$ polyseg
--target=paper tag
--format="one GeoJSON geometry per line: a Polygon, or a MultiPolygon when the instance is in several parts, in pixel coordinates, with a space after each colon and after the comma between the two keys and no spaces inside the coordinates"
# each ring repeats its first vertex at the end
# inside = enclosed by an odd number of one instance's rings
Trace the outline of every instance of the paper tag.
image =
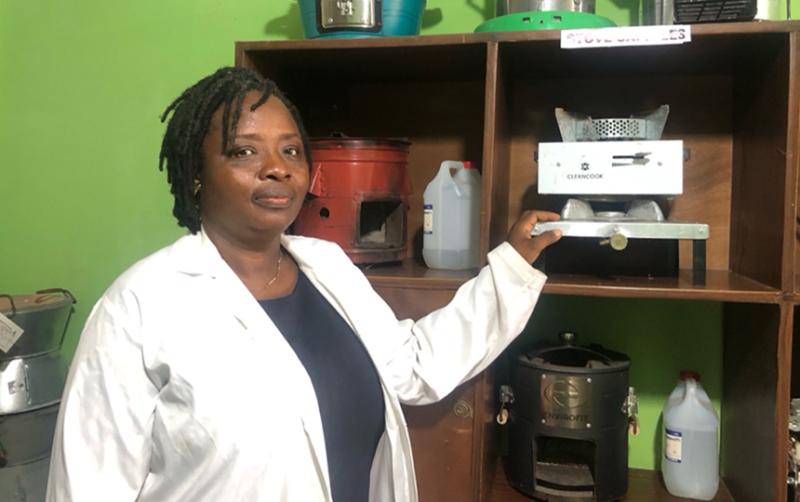
{"type": "Polygon", "coordinates": [[[669,429],[665,429],[665,437],[666,441],[665,448],[665,455],[666,459],[672,462],[678,463],[682,463],[682,434],[681,432],[669,429]]]}
{"type": "Polygon", "coordinates": [[[22,328],[0,312],[0,350],[6,353],[10,351],[12,347],[24,332],[22,328]]]}
{"type": "Polygon", "coordinates": [[[659,25],[656,26],[614,27],[610,28],[563,30],[561,34],[561,49],[633,46],[663,45],[680,44],[691,41],[691,25],[659,25]]]}
{"type": "Polygon", "coordinates": [[[431,235],[433,234],[433,204],[425,204],[424,207],[423,220],[423,224],[424,234],[431,235]]]}

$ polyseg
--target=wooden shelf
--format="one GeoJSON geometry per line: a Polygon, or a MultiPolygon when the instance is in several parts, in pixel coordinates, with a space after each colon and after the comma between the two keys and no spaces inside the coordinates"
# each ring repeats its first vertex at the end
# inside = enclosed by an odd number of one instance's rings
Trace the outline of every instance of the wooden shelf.
{"type": "MultiPolygon", "coordinates": [[[[312,48],[339,49],[381,47],[450,45],[462,43],[470,43],[494,41],[543,40],[560,41],[561,30],[529,30],[531,31],[473,33],[392,37],[376,37],[352,39],[321,39],[274,41],[239,41],[236,46],[246,51],[251,50],[301,49],[312,48]]],[[[692,38],[722,35],[762,33],[783,33],[796,31],[800,21],[763,21],[756,22],[722,23],[698,24],[692,25],[692,38]]]]}
{"type": "MultiPolygon", "coordinates": [[[[726,35],[764,33],[784,33],[795,31],[800,23],[796,21],[765,21],[760,22],[715,23],[701,24],[695,24],[691,26],[693,40],[721,35],[726,35]]],[[[531,30],[529,31],[503,32],[489,32],[473,34],[466,40],[507,41],[533,40],[542,41],[551,40],[560,42],[561,30],[531,30]]]]}
{"type": "Polygon", "coordinates": [[[375,287],[390,287],[424,289],[456,289],[478,274],[478,269],[460,270],[455,271],[431,269],[410,258],[398,264],[373,265],[361,268],[375,287]]]}
{"type": "Polygon", "coordinates": [[[560,45],[561,30],[534,30],[528,31],[346,39],[323,39],[276,41],[246,41],[237,43],[236,64],[253,67],[264,72],[284,86],[292,82],[330,80],[363,84],[369,82],[399,82],[482,79],[488,43],[497,42],[504,44],[508,53],[508,67],[515,68],[514,73],[535,78],[563,74],[586,75],[597,72],[607,75],[642,71],[646,74],[704,73],[729,73],[741,64],[741,53],[770,53],[770,44],[778,43],[800,25],[796,20],[787,22],[729,23],[692,25],[692,43],[680,45],[614,48],[613,52],[605,49],[561,50],[560,45]],[[535,66],[526,63],[530,60],[539,61],[535,66]],[[532,45],[536,47],[533,52],[525,46],[532,45]]]}
{"type": "MultiPolygon", "coordinates": [[[[673,496],[668,493],[661,480],[660,474],[655,471],[636,469],[629,469],[628,492],[623,501],[628,502],[680,502],[690,500],[673,496]]],[[[498,461],[498,467],[496,471],[491,493],[489,497],[489,502],[528,502],[535,500],[509,486],[502,468],[502,463],[498,461]]],[[[733,502],[734,500],[724,482],[721,482],[719,490],[712,502],[733,502]]]]}
{"type": "Polygon", "coordinates": [[[550,275],[544,289],[544,293],[550,294],[628,298],[654,298],[756,303],[778,303],[783,299],[780,291],[748,278],[729,271],[713,270],[707,271],[705,286],[693,286],[691,271],[681,270],[678,278],[619,278],[599,279],[586,276],[566,275],[550,275]]]}
{"type": "MultiPolygon", "coordinates": [[[[711,270],[707,272],[706,283],[703,287],[692,285],[691,271],[681,270],[678,278],[642,278],[631,277],[602,279],[583,275],[550,275],[543,292],[547,294],[605,297],[698,300],[730,302],[759,303],[779,303],[784,299],[780,291],[743,276],[727,271],[711,270]]],[[[430,269],[412,260],[407,260],[399,264],[364,267],[364,271],[372,284],[377,287],[411,288],[418,289],[456,289],[477,274],[477,269],[454,271],[430,269]]]]}

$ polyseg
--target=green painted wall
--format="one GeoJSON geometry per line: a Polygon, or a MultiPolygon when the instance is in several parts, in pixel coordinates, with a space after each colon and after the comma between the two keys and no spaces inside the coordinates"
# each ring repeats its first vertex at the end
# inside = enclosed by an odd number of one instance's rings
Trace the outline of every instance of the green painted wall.
{"type": "MultiPolygon", "coordinates": [[[[81,327],[93,303],[119,273],[138,259],[174,240],[181,232],[170,215],[171,205],[165,176],[156,169],[162,127],[158,115],[180,90],[215,68],[233,63],[233,43],[237,40],[301,38],[298,6],[293,0],[141,0],[136,2],[87,0],[81,2],[0,0],[0,292],[20,294],[48,287],[68,287],[80,301],[67,336],[66,351],[73,351],[81,327]]],[[[693,364],[707,375],[712,396],[719,397],[719,305],[643,302],[642,314],[622,314],[622,302],[572,299],[546,299],[537,311],[545,321],[535,328],[543,337],[566,327],[587,333],[596,333],[585,323],[600,302],[617,313],[596,336],[613,348],[629,350],[636,361],[632,375],[634,385],[642,385],[643,434],[631,444],[632,466],[653,467],[656,415],[679,367],[693,364]],[[706,360],[694,360],[676,347],[692,347],[698,338],[711,356],[706,360]],[[671,351],[649,352],[648,347],[661,345],[671,351]]],[[[494,10],[493,0],[429,0],[423,34],[470,32],[494,10]]],[[[638,3],[634,0],[599,0],[597,12],[625,25],[637,22],[638,3]]]]}

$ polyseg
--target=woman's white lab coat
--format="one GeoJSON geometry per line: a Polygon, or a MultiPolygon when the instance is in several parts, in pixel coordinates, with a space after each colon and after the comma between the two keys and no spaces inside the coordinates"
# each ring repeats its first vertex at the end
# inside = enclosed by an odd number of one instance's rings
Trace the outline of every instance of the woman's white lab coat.
{"type": "MultiPolygon", "coordinates": [[[[68,378],[54,440],[48,488],[49,502],[200,501],[330,501],[330,494],[324,437],[313,386],[301,362],[249,291],[226,264],[204,232],[183,238],[131,267],[107,291],[93,309],[81,337],[68,378]]],[[[416,502],[417,494],[408,433],[400,405],[433,403],[485,368],[523,330],[545,280],[507,242],[488,254],[488,266],[458,290],[451,304],[415,322],[398,319],[337,245],[316,239],[285,236],[282,243],[312,282],[362,339],[377,369],[383,389],[386,428],[372,464],[370,500],[374,502],[416,502]]]]}

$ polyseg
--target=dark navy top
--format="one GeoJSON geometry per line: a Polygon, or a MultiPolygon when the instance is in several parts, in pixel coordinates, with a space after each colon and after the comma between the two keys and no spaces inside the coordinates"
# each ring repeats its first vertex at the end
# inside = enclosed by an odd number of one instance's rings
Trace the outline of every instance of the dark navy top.
{"type": "Polygon", "coordinates": [[[296,353],[309,375],[318,400],[325,440],[333,502],[368,502],[370,468],[379,440],[385,430],[383,397],[376,369],[366,349],[347,323],[313,285],[300,270],[294,291],[285,297],[259,302],[296,353]]]}

